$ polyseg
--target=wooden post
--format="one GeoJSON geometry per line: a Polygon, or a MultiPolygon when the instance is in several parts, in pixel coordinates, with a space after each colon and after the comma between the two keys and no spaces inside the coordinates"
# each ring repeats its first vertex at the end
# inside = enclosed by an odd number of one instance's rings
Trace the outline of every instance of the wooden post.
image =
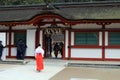
{"type": "Polygon", "coordinates": [[[12,48],[11,44],[11,40],[12,32],[11,34],[12,26],[9,26],[9,40],[8,53],[8,57],[12,56],[11,55],[11,46],[12,48]]]}

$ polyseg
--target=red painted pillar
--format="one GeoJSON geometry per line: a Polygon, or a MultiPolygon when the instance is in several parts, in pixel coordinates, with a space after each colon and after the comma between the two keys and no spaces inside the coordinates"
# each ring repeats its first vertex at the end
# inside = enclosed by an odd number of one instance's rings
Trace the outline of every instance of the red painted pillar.
{"type": "Polygon", "coordinates": [[[68,59],[71,59],[71,27],[69,30],[69,34],[68,43],[68,59]]]}
{"type": "Polygon", "coordinates": [[[64,30],[64,41],[63,48],[63,52],[62,59],[65,59],[65,50],[66,38],[66,32],[64,30]]]}
{"type": "Polygon", "coordinates": [[[11,57],[11,46],[12,48],[11,43],[11,34],[12,36],[11,32],[12,28],[13,27],[9,26],[9,40],[8,53],[8,57],[11,57]]]}
{"type": "Polygon", "coordinates": [[[102,60],[105,60],[105,32],[104,28],[105,30],[105,25],[102,25],[102,30],[103,28],[102,33],[102,60]]]}

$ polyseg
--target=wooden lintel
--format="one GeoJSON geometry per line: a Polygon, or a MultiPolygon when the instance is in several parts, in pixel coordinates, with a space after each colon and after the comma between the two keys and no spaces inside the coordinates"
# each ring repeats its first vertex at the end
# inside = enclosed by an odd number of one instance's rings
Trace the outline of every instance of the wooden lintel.
{"type": "Polygon", "coordinates": [[[112,23],[110,22],[98,22],[95,24],[100,25],[110,25],[112,23]]]}

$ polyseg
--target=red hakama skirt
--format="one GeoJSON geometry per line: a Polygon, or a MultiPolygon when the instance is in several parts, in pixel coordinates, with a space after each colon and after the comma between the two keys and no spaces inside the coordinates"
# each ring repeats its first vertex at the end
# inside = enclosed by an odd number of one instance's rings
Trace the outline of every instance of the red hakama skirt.
{"type": "Polygon", "coordinates": [[[43,61],[42,54],[38,53],[36,55],[36,70],[39,71],[43,70],[44,68],[43,61]]]}

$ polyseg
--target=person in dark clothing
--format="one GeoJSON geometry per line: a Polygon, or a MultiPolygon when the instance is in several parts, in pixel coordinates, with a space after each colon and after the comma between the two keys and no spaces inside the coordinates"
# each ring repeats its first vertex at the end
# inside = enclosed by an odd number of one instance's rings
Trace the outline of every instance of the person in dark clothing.
{"type": "Polygon", "coordinates": [[[1,59],[4,46],[2,45],[2,41],[0,41],[0,60],[3,60],[1,59]]]}
{"type": "Polygon", "coordinates": [[[60,42],[60,49],[61,57],[63,54],[63,44],[64,46],[63,42],[60,42]]]}
{"type": "Polygon", "coordinates": [[[27,46],[26,45],[22,39],[20,39],[17,44],[16,47],[17,45],[17,57],[16,55],[17,59],[19,59],[24,60],[26,51],[27,46]]]}
{"type": "Polygon", "coordinates": [[[54,47],[54,54],[56,59],[58,55],[58,51],[60,50],[60,48],[58,44],[57,42],[54,47]]]}

